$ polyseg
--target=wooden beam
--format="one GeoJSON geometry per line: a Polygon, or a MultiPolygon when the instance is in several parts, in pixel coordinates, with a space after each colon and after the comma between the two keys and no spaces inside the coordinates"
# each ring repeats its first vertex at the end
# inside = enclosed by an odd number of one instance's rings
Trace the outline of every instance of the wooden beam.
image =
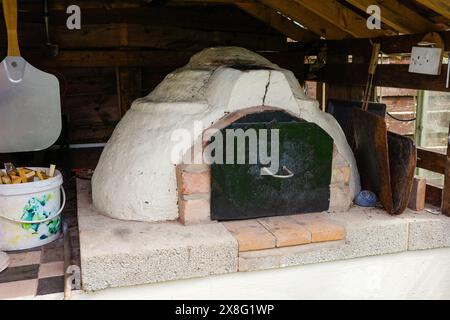
{"type": "MultiPolygon", "coordinates": [[[[51,29],[52,41],[57,44],[61,50],[77,48],[118,48],[122,47],[159,49],[166,50],[189,50],[194,51],[213,46],[242,46],[252,50],[287,50],[286,38],[281,34],[261,34],[255,33],[218,31],[212,30],[193,29],[178,27],[162,27],[123,23],[113,24],[83,25],[82,30],[68,30],[66,26],[56,26],[51,29]]],[[[41,48],[45,37],[43,32],[42,25],[32,24],[24,24],[21,29],[19,39],[22,48],[41,48]]],[[[6,47],[5,37],[0,37],[0,47],[6,47]]]]}
{"type": "Polygon", "coordinates": [[[450,19],[450,4],[448,0],[416,0],[417,2],[443,16],[448,19],[450,19]]]}
{"type": "MultiPolygon", "coordinates": [[[[48,69],[63,68],[74,68],[97,67],[101,68],[114,67],[150,67],[154,73],[161,73],[166,74],[174,70],[187,64],[189,60],[198,51],[174,51],[150,50],[146,51],[130,50],[118,50],[72,51],[62,50],[56,58],[43,57],[40,53],[24,51],[24,57],[32,64],[44,70],[48,69]]],[[[304,54],[301,52],[276,52],[264,51],[258,53],[283,68],[293,71],[299,80],[304,79],[304,54]]]]}
{"type": "Polygon", "coordinates": [[[423,148],[417,147],[417,167],[431,171],[436,173],[443,174],[445,173],[447,157],[443,154],[435,152],[423,148]]]}
{"type": "Polygon", "coordinates": [[[135,100],[141,96],[142,88],[142,73],[141,68],[136,67],[130,68],[117,67],[116,70],[117,90],[118,100],[120,112],[122,118],[130,108],[134,100],[135,100]]]}
{"type": "Polygon", "coordinates": [[[124,50],[97,50],[93,51],[61,50],[57,57],[52,58],[48,57],[43,57],[40,52],[30,51],[24,51],[24,57],[34,65],[44,68],[62,68],[107,67],[152,67],[155,72],[169,72],[178,67],[185,65],[189,60],[192,55],[196,53],[195,51],[170,51],[158,50],[152,51],[124,50]]]}
{"type": "Polygon", "coordinates": [[[260,0],[261,3],[279,12],[300,24],[306,27],[314,33],[328,39],[342,39],[352,37],[349,33],[342,30],[313,12],[307,8],[306,8],[291,0],[260,0]]]}
{"type": "MultiPolygon", "coordinates": [[[[66,10],[68,6],[73,5],[78,5],[81,9],[98,8],[110,9],[117,8],[133,8],[140,7],[145,3],[140,0],[122,0],[124,1],[116,0],[110,0],[112,1],[104,0],[78,0],[74,1],[68,0],[61,0],[57,1],[49,1],[49,10],[66,10]]],[[[36,4],[37,6],[41,4],[36,4]]],[[[28,5],[32,6],[33,4],[28,5]]],[[[26,5],[23,6],[26,8],[26,5]]]]}
{"type": "MultiPolygon", "coordinates": [[[[115,8],[111,9],[97,8],[82,9],[82,27],[88,25],[112,24],[125,23],[157,27],[171,27],[201,30],[237,32],[260,34],[279,34],[278,31],[266,25],[259,20],[252,17],[235,6],[227,5],[210,5],[206,6],[162,6],[135,8],[115,8]]],[[[41,9],[36,8],[35,10],[19,12],[19,21],[21,26],[30,23],[38,25],[42,27],[43,19],[41,9]]],[[[50,22],[51,34],[56,26],[66,26],[68,16],[65,10],[55,10],[50,12],[50,22]]],[[[3,26],[3,15],[0,13],[0,26],[3,26]]],[[[4,29],[0,27],[0,34],[4,29]]]]}
{"type": "MultiPolygon", "coordinates": [[[[377,86],[401,88],[450,92],[450,89],[446,88],[446,81],[447,65],[442,65],[442,74],[439,76],[434,76],[410,73],[408,71],[409,65],[404,65],[391,64],[389,65],[379,65],[372,85],[377,86]]],[[[352,85],[364,85],[367,80],[368,64],[338,64],[332,65],[328,64],[314,75],[308,79],[314,81],[352,85]]]]}
{"type": "Polygon", "coordinates": [[[440,208],[442,204],[442,201],[443,189],[437,186],[428,183],[426,187],[426,203],[427,203],[440,208]]]}
{"type": "MultiPolygon", "coordinates": [[[[410,54],[412,47],[418,44],[426,34],[422,34],[408,35],[388,36],[375,38],[353,39],[346,39],[334,41],[327,41],[327,48],[336,52],[349,55],[354,55],[371,47],[371,42],[379,42],[381,45],[381,51],[386,54],[410,54]]],[[[446,48],[450,48],[450,31],[439,32],[443,39],[446,48]]]]}
{"type": "Polygon", "coordinates": [[[391,34],[393,33],[383,30],[371,30],[367,28],[367,20],[350,9],[344,6],[336,0],[321,1],[313,0],[294,0],[294,2],[300,5],[305,9],[311,10],[313,12],[334,25],[355,37],[359,38],[370,37],[374,37],[391,34]]]}
{"type": "Polygon", "coordinates": [[[290,38],[297,41],[304,42],[310,42],[318,39],[319,36],[304,28],[300,26],[293,21],[275,11],[271,8],[259,3],[253,3],[237,2],[236,5],[238,7],[242,10],[262,21],[285,35],[290,38]]]}
{"type": "Polygon", "coordinates": [[[345,0],[350,4],[365,12],[370,5],[378,5],[381,9],[381,13],[382,22],[399,32],[404,33],[411,33],[411,34],[428,32],[431,31],[442,30],[442,26],[438,26],[397,0],[345,0]]]}
{"type": "Polygon", "coordinates": [[[450,127],[449,125],[448,142],[446,164],[444,186],[442,202],[442,211],[444,215],[449,216],[450,216],[450,127]]]}

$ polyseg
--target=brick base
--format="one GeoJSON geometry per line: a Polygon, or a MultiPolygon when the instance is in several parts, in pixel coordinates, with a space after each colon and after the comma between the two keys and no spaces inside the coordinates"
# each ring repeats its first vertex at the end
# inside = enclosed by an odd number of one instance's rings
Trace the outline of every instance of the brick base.
{"type": "Polygon", "coordinates": [[[211,222],[210,215],[211,174],[210,173],[210,167],[205,165],[189,165],[183,164],[177,166],[177,178],[179,201],[179,220],[185,225],[205,223],[211,222]]]}

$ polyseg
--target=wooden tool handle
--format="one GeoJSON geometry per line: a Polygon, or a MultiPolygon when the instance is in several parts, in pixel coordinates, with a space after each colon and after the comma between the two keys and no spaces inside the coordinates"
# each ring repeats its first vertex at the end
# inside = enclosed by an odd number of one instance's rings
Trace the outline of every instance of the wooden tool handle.
{"type": "Polygon", "coordinates": [[[7,56],[20,56],[20,52],[18,40],[17,23],[17,0],[3,0],[3,8],[6,25],[7,29],[8,39],[8,51],[7,56]]]}

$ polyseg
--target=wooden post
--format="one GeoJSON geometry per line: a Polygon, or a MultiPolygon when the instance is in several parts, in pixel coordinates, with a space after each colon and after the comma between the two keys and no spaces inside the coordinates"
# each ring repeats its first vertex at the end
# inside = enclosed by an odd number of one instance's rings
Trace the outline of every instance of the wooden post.
{"type": "Polygon", "coordinates": [[[142,86],[142,75],[141,68],[135,67],[116,67],[117,89],[118,99],[121,117],[123,117],[130,107],[134,100],[141,96],[142,86]]]}
{"type": "Polygon", "coordinates": [[[450,127],[449,129],[448,140],[447,157],[445,175],[444,188],[442,202],[442,211],[444,215],[449,216],[450,216],[450,127]]]}
{"type": "Polygon", "coordinates": [[[317,82],[316,85],[316,100],[319,101],[321,110],[325,112],[326,110],[326,84],[321,82],[317,82]]]}
{"type": "MultiPolygon", "coordinates": [[[[364,85],[358,85],[342,83],[327,83],[326,86],[327,89],[326,94],[326,99],[335,99],[355,101],[361,101],[364,95],[364,85]]],[[[357,55],[352,56],[353,62],[349,64],[349,55],[340,53],[333,50],[329,50],[327,54],[327,64],[352,65],[355,61],[360,64],[365,62],[369,62],[371,57],[371,52],[361,52],[357,55]]]]}
{"type": "Polygon", "coordinates": [[[413,210],[416,211],[420,211],[424,210],[425,206],[426,194],[426,187],[427,187],[425,178],[417,177],[415,177],[414,180],[412,190],[410,196],[409,203],[408,207],[413,210]]]}

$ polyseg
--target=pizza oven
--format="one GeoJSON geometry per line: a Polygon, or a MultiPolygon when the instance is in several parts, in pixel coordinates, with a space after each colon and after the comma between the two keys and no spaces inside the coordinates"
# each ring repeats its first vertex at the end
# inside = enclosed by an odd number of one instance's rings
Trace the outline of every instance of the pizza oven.
{"type": "Polygon", "coordinates": [[[206,223],[216,220],[223,221],[327,211],[346,211],[360,187],[355,159],[342,130],[334,118],[320,110],[318,102],[307,97],[292,72],[280,68],[259,55],[242,48],[226,47],[207,49],[193,56],[186,66],[169,74],[157,88],[146,97],[136,100],[118,126],[103,152],[92,181],[93,204],[105,215],[119,219],[151,222],[177,220],[185,224],[206,223]]]}

